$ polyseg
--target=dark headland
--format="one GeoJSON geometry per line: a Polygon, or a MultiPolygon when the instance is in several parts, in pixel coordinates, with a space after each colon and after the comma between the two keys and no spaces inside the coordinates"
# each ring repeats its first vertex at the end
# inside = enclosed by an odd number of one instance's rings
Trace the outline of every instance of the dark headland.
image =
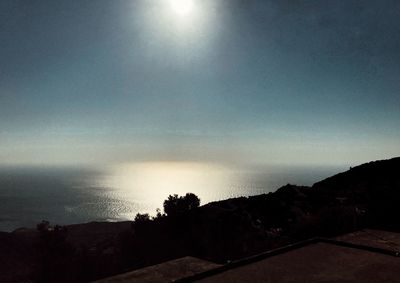
{"type": "Polygon", "coordinates": [[[291,185],[283,186],[273,193],[230,199],[211,203],[198,207],[149,218],[145,215],[139,215],[135,221],[112,223],[96,222],[64,226],[54,226],[44,222],[34,229],[21,228],[10,233],[0,232],[0,282],[86,282],[97,279],[178,258],[192,256],[221,264],[314,237],[331,237],[366,228],[400,232],[400,226],[400,156],[392,159],[372,162],[361,165],[316,183],[310,187],[291,185]]]}

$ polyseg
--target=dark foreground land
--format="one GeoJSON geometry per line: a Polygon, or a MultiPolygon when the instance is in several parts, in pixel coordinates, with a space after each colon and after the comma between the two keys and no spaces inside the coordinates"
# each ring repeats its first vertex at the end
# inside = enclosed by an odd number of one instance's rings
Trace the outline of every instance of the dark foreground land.
{"type": "MultiPolygon", "coordinates": [[[[194,275],[189,278],[178,279],[182,282],[198,282],[211,283],[228,282],[255,283],[274,282],[291,283],[298,282],[319,283],[323,282],[336,283],[371,283],[380,282],[391,283],[399,282],[398,273],[400,266],[400,259],[398,255],[400,234],[368,229],[349,234],[347,234],[341,239],[334,239],[309,241],[301,246],[302,243],[289,247],[281,249],[282,251],[270,256],[260,255],[250,261],[240,261],[232,266],[227,265],[194,275]],[[369,241],[363,245],[348,243],[357,240],[368,237],[369,241]],[[381,249],[375,249],[380,246],[385,242],[385,247],[381,249]],[[396,242],[390,242],[387,238],[394,238],[396,242]]],[[[123,282],[117,281],[111,281],[110,283],[123,282]]],[[[136,282],[131,280],[125,282],[136,282]]]]}
{"type": "Polygon", "coordinates": [[[313,237],[332,237],[361,229],[366,227],[383,230],[400,231],[400,223],[398,219],[400,212],[400,158],[373,162],[356,167],[317,183],[310,187],[287,185],[272,193],[249,197],[236,198],[212,203],[193,209],[167,216],[160,215],[154,219],[139,217],[135,222],[103,223],[94,223],[71,225],[64,227],[41,225],[39,230],[33,229],[19,229],[11,233],[0,232],[0,282],[85,282],[190,255],[199,258],[221,264],[313,237]]]}

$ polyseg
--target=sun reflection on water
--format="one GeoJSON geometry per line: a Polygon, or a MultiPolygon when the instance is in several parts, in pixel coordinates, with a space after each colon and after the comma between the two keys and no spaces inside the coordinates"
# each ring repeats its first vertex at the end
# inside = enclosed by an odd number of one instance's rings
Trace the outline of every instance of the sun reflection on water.
{"type": "MultiPolygon", "coordinates": [[[[171,194],[177,194],[182,195],[188,192],[194,193],[200,197],[202,203],[213,201],[218,199],[222,189],[229,187],[229,183],[233,181],[233,176],[231,171],[227,168],[217,164],[193,162],[142,162],[136,163],[121,164],[112,168],[103,178],[100,182],[102,187],[106,187],[112,190],[107,192],[120,199],[135,203],[139,203],[143,213],[147,212],[154,214],[156,208],[162,208],[163,201],[171,194]]],[[[126,217],[131,217],[137,212],[132,212],[126,217]]]]}

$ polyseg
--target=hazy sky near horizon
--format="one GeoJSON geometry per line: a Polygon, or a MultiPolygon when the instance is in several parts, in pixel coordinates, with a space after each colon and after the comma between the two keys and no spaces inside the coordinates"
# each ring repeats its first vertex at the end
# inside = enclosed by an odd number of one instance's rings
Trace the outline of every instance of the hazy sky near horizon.
{"type": "Polygon", "coordinates": [[[149,160],[180,160],[248,163],[353,164],[400,155],[400,1],[385,1],[217,0],[133,0],[119,1],[97,0],[55,1],[1,0],[0,5],[0,164],[101,164],[149,160]]]}

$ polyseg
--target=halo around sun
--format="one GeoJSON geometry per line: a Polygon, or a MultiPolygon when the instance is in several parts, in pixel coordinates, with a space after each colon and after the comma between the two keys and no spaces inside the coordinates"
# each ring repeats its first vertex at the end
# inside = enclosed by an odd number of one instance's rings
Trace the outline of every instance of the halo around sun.
{"type": "Polygon", "coordinates": [[[193,11],[194,7],[194,1],[192,0],[168,0],[169,3],[172,10],[177,14],[181,16],[186,16],[190,15],[193,11]]]}

